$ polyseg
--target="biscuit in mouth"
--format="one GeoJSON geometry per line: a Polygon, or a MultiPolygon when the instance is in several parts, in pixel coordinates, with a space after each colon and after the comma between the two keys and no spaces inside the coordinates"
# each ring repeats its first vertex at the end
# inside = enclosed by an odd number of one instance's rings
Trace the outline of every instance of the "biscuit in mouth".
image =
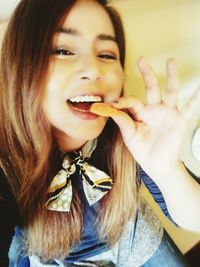
{"type": "Polygon", "coordinates": [[[106,103],[94,103],[91,105],[90,112],[91,112],[96,114],[100,116],[107,117],[113,116],[118,114],[118,110],[115,108],[106,103]]]}

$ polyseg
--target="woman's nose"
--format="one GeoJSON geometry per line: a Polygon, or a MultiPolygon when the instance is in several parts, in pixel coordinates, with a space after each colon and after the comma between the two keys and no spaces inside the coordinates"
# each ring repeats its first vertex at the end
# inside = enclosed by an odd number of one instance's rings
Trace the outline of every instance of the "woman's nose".
{"type": "Polygon", "coordinates": [[[78,72],[79,79],[84,80],[92,80],[92,81],[101,79],[102,74],[101,71],[100,62],[99,62],[97,57],[90,57],[86,59],[88,60],[83,60],[83,61],[80,68],[79,73],[78,72]]]}

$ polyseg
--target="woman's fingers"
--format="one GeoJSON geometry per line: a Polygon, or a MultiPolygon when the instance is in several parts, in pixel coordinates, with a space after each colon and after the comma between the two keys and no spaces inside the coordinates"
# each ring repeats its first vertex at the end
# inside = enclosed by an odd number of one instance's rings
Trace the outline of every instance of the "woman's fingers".
{"type": "Polygon", "coordinates": [[[133,139],[135,132],[135,124],[133,119],[126,113],[120,110],[118,110],[118,113],[114,115],[111,115],[112,120],[113,119],[120,129],[121,133],[123,137],[123,139],[126,145],[129,146],[129,141],[133,139]]]}
{"type": "Polygon", "coordinates": [[[137,97],[133,96],[127,96],[125,97],[120,97],[117,101],[116,103],[112,103],[112,106],[118,109],[128,109],[131,114],[137,119],[137,115],[144,107],[144,105],[137,97]]]}
{"type": "Polygon", "coordinates": [[[178,83],[179,85],[177,74],[176,66],[176,62],[173,58],[168,59],[167,64],[167,85],[166,89],[163,94],[163,98],[161,95],[161,92],[159,88],[158,82],[154,73],[151,67],[146,61],[143,57],[140,57],[138,61],[138,66],[144,81],[146,88],[147,105],[148,104],[158,104],[162,102],[163,100],[163,103],[170,107],[176,107],[177,103],[178,93],[178,83]]]}
{"type": "Polygon", "coordinates": [[[163,102],[168,106],[172,107],[176,107],[177,105],[178,92],[179,84],[178,79],[176,66],[176,62],[174,59],[170,58],[167,62],[167,87],[164,93],[163,94],[163,102]]]}
{"type": "Polygon", "coordinates": [[[182,113],[187,120],[191,119],[195,112],[198,112],[199,115],[200,111],[200,87],[199,87],[191,99],[181,110],[182,113]]]}
{"type": "Polygon", "coordinates": [[[125,143],[128,144],[129,140],[134,136],[135,130],[135,126],[134,121],[129,115],[122,111],[113,107],[106,103],[93,103],[90,109],[91,112],[101,116],[110,117],[112,118],[119,127],[123,137],[125,143]]]}
{"type": "Polygon", "coordinates": [[[153,105],[155,104],[159,104],[161,101],[161,93],[159,87],[158,82],[154,73],[151,67],[142,56],[138,60],[138,67],[144,81],[146,89],[146,94],[147,104],[153,105]]]}
{"type": "Polygon", "coordinates": [[[139,115],[142,110],[144,109],[144,105],[137,97],[133,96],[125,96],[117,99],[117,102],[109,103],[95,103],[91,106],[90,111],[101,116],[109,117],[113,115],[120,110],[126,111],[124,110],[127,110],[132,116],[133,114],[134,119],[139,119],[139,115]]]}

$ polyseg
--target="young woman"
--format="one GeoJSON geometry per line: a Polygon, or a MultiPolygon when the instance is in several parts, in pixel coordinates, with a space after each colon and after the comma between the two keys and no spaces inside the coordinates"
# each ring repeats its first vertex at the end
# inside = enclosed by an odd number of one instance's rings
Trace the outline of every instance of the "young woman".
{"type": "MultiPolygon", "coordinates": [[[[86,0],[71,1],[59,0],[22,0],[11,18],[4,40],[1,57],[0,94],[0,124],[4,126],[0,128],[1,203],[1,262],[7,263],[7,251],[9,247],[9,266],[156,266],[188,266],[167,235],[163,233],[162,226],[150,207],[139,195],[140,177],[145,181],[150,190],[155,185],[148,175],[152,177],[162,190],[173,219],[177,224],[184,222],[183,209],[179,203],[172,203],[176,197],[182,201],[182,190],[192,190],[193,196],[199,189],[186,173],[178,159],[178,153],[186,124],[190,114],[195,107],[199,94],[183,112],[176,109],[176,79],[173,60],[168,62],[168,84],[165,100],[161,100],[160,92],[149,66],[142,57],[138,64],[147,88],[147,102],[145,106],[133,97],[123,97],[125,44],[122,25],[116,11],[106,6],[106,1],[86,0]],[[97,115],[101,111],[95,102],[99,102],[111,111],[111,117],[97,115]],[[173,187],[175,196],[169,196],[173,187]]],[[[158,194],[162,199],[161,206],[166,214],[170,217],[159,189],[156,187],[155,199],[158,194]]],[[[193,218],[188,218],[184,226],[197,229],[193,218]]],[[[194,204],[199,200],[197,196],[189,201],[194,204]]]]}

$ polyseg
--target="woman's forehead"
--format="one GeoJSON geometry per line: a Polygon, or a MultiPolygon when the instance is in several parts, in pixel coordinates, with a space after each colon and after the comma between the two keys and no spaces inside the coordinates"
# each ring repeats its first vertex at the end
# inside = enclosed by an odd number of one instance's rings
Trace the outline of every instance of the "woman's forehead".
{"type": "Polygon", "coordinates": [[[113,25],[111,20],[108,14],[104,8],[96,1],[88,0],[80,0],[75,3],[75,4],[67,14],[61,27],[65,29],[70,29],[75,32],[87,32],[96,33],[97,35],[101,34],[105,34],[110,35],[114,37],[115,33],[113,25]]]}

